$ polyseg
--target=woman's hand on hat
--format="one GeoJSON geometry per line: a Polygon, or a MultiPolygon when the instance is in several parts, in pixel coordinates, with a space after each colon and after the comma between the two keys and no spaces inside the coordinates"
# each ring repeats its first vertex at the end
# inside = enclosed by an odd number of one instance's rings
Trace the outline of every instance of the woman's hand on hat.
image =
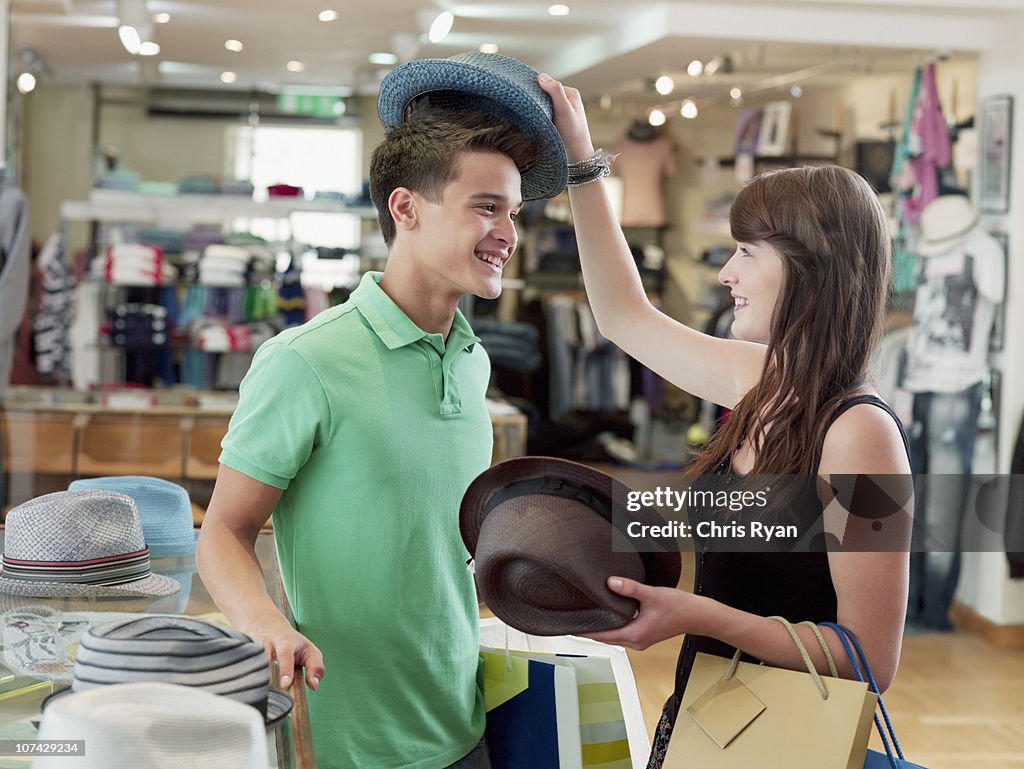
{"type": "Polygon", "coordinates": [[[553,109],[553,122],[562,139],[570,163],[584,160],[593,156],[595,152],[590,133],[581,94],[577,89],[566,86],[542,72],[538,77],[538,84],[551,97],[553,109]]]}
{"type": "Polygon", "coordinates": [[[665,587],[653,587],[631,579],[620,577],[610,577],[606,583],[612,592],[636,600],[640,605],[634,619],[620,628],[581,635],[593,640],[639,650],[643,650],[655,644],[692,629],[687,627],[687,602],[695,597],[686,591],[665,587]]]}

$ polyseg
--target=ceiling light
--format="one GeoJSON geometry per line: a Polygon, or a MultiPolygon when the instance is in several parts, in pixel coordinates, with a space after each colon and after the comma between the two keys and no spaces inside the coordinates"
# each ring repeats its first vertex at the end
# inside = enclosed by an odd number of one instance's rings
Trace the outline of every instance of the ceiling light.
{"type": "Polygon", "coordinates": [[[655,88],[659,94],[664,95],[671,94],[675,86],[673,79],[667,75],[663,75],[656,80],[655,84],[655,88]]]}
{"type": "Polygon", "coordinates": [[[687,74],[693,77],[699,76],[702,72],[704,68],[703,63],[699,60],[692,60],[689,64],[687,68],[687,74]]]}
{"type": "Polygon", "coordinates": [[[171,22],[171,17],[170,13],[165,12],[161,12],[154,16],[154,22],[161,24],[165,24],[171,22]]]}
{"type": "Polygon", "coordinates": [[[286,63],[286,68],[289,72],[298,73],[305,71],[305,66],[303,62],[296,60],[291,60],[286,63]]]}
{"type": "Polygon", "coordinates": [[[378,65],[384,65],[388,66],[396,64],[398,60],[398,56],[396,54],[388,52],[373,52],[368,57],[368,61],[373,64],[378,65]]]}
{"type": "Polygon", "coordinates": [[[570,13],[570,8],[564,4],[554,4],[549,7],[548,10],[549,15],[554,16],[568,16],[570,13]]]}
{"type": "Polygon", "coordinates": [[[119,37],[123,46],[130,54],[134,55],[138,53],[142,42],[138,31],[135,27],[127,25],[121,25],[118,29],[119,37]]]}
{"type": "Polygon", "coordinates": [[[612,100],[611,96],[607,94],[602,94],[599,100],[599,105],[601,109],[605,110],[609,110],[612,105],[612,100]]]}
{"type": "Polygon", "coordinates": [[[323,10],[318,15],[318,19],[322,22],[331,22],[336,20],[339,16],[338,12],[334,10],[323,10]]]}
{"type": "Polygon", "coordinates": [[[680,111],[681,116],[688,119],[696,118],[698,114],[698,108],[696,103],[691,99],[685,99],[682,104],[680,111]]]}
{"type": "Polygon", "coordinates": [[[145,41],[140,44],[138,53],[142,56],[155,56],[159,54],[162,48],[156,42],[150,41],[145,41]]]}
{"type": "Polygon", "coordinates": [[[244,48],[244,44],[240,41],[236,39],[229,39],[225,41],[224,46],[228,51],[237,52],[241,52],[244,48]]]}
{"type": "Polygon", "coordinates": [[[721,57],[714,57],[704,66],[704,74],[711,76],[717,73],[722,65],[722,61],[721,57]]]}
{"type": "Polygon", "coordinates": [[[34,75],[28,72],[24,72],[18,76],[16,83],[18,91],[22,94],[26,94],[34,90],[37,81],[34,75]]]}
{"type": "Polygon", "coordinates": [[[484,43],[479,46],[479,51],[482,53],[493,54],[498,53],[499,49],[498,45],[494,43],[484,43]]]}
{"type": "Polygon", "coordinates": [[[237,81],[237,73],[229,71],[221,72],[220,79],[221,81],[227,84],[233,83],[237,81]]]}
{"type": "Polygon", "coordinates": [[[741,88],[737,87],[731,88],[729,93],[732,100],[738,100],[742,98],[742,92],[741,88]]]}
{"type": "Polygon", "coordinates": [[[790,89],[790,93],[793,98],[799,98],[803,95],[803,91],[802,87],[795,83],[790,89]]]}
{"type": "Polygon", "coordinates": [[[431,43],[438,43],[444,40],[452,28],[454,20],[454,15],[446,10],[437,16],[431,25],[428,34],[428,38],[431,43]]]}
{"type": "Polygon", "coordinates": [[[658,127],[665,124],[666,120],[665,114],[659,109],[655,109],[649,114],[648,121],[650,125],[658,127]]]}

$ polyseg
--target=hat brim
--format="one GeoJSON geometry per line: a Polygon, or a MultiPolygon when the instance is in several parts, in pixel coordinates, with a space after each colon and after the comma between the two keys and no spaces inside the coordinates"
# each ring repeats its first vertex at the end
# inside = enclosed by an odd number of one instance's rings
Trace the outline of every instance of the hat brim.
{"type": "MultiPolygon", "coordinates": [[[[472,64],[446,59],[418,59],[401,65],[390,72],[381,83],[378,101],[378,113],[383,126],[389,130],[402,123],[406,106],[411,99],[435,91],[455,91],[479,97],[479,103],[474,105],[474,109],[509,120],[530,140],[538,144],[539,158],[536,166],[522,175],[522,191],[524,200],[542,199],[556,196],[565,189],[567,176],[567,158],[562,140],[552,122],[551,115],[518,84],[496,73],[472,64]]],[[[543,99],[551,100],[537,85],[543,99]]]]}
{"type": "Polygon", "coordinates": [[[182,588],[177,580],[158,574],[152,574],[140,580],[120,585],[93,585],[58,582],[34,582],[10,579],[0,574],[0,592],[18,596],[42,598],[87,597],[123,597],[127,598],[144,596],[159,597],[174,594],[182,588]]]}
{"type": "MultiPolygon", "coordinates": [[[[288,693],[278,689],[272,688],[268,691],[267,706],[267,711],[264,717],[265,728],[269,731],[276,728],[291,711],[294,705],[292,698],[288,693]]],[[[55,691],[45,697],[41,702],[40,710],[44,710],[53,702],[74,692],[70,686],[55,691]]]]}
{"type": "MultiPolygon", "coordinates": [[[[482,514],[492,496],[509,484],[532,478],[551,476],[600,490],[609,490],[617,515],[625,515],[624,494],[630,489],[611,476],[588,466],[568,460],[550,457],[519,457],[500,462],[482,473],[467,488],[460,506],[459,521],[461,536],[469,553],[475,556],[482,523],[482,514]]],[[[653,586],[677,587],[681,573],[681,557],[675,542],[661,539],[653,542],[656,546],[645,552],[648,567],[644,583],[653,586]]],[[[653,510],[642,508],[638,512],[628,514],[641,523],[660,526],[666,522],[653,510]]]]}
{"type": "Polygon", "coordinates": [[[186,556],[194,555],[196,548],[196,544],[200,534],[199,530],[193,529],[193,535],[191,539],[187,540],[183,538],[180,541],[168,543],[152,543],[147,540],[151,557],[186,556]]]}
{"type": "Polygon", "coordinates": [[[934,240],[928,240],[923,237],[918,240],[915,249],[920,256],[934,256],[942,254],[956,247],[964,242],[975,228],[980,224],[980,214],[975,214],[973,218],[961,228],[955,232],[943,238],[934,240]]]}

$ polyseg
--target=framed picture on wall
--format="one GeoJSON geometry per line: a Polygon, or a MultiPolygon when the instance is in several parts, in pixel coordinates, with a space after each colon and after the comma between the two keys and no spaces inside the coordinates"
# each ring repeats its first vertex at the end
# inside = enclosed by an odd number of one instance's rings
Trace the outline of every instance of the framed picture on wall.
{"type": "Polygon", "coordinates": [[[981,133],[979,145],[979,187],[980,197],[979,206],[981,211],[991,213],[1008,213],[1010,202],[1010,175],[1013,97],[1009,95],[1002,95],[986,98],[981,104],[981,133]]]}
{"type": "MultiPolygon", "coordinates": [[[[993,352],[1003,350],[1005,339],[1005,331],[1006,303],[1005,298],[995,309],[995,315],[991,332],[989,349],[993,352]]],[[[990,231],[991,235],[999,242],[1003,252],[1004,285],[1009,285],[1010,275],[1008,233],[999,231],[990,231]]]]}
{"type": "Polygon", "coordinates": [[[757,155],[768,157],[777,157],[786,154],[789,145],[791,104],[787,101],[778,101],[765,104],[757,140],[757,155]]]}

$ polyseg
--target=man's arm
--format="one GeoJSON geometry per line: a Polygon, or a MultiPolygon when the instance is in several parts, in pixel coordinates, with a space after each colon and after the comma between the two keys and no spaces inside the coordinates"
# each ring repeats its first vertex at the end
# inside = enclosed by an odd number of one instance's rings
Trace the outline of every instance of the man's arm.
{"type": "Polygon", "coordinates": [[[202,527],[196,554],[200,575],[212,598],[234,627],[263,643],[269,658],[278,660],[281,688],[289,686],[296,669],[304,667],[307,686],[315,690],[324,673],[323,657],[319,649],[293,628],[267,592],[255,550],[255,543],[261,527],[270,517],[282,492],[221,463],[212,497],[202,527]]]}

